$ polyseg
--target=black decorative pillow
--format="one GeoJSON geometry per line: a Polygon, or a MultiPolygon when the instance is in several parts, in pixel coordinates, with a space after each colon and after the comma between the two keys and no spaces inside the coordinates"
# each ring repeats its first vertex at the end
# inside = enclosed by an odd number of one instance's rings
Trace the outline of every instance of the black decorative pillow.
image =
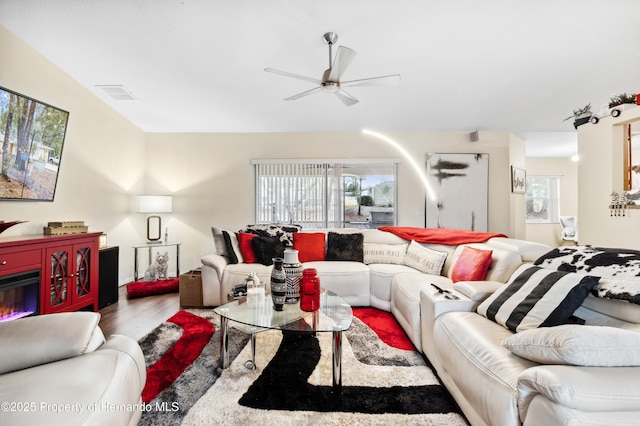
{"type": "Polygon", "coordinates": [[[279,225],[257,224],[247,225],[241,232],[256,234],[265,237],[274,237],[278,239],[287,246],[293,246],[293,233],[298,232],[302,229],[302,226],[293,224],[289,225],[279,225]]]}
{"type": "Polygon", "coordinates": [[[265,237],[258,235],[251,240],[252,246],[258,263],[265,265],[273,265],[273,258],[284,256],[285,245],[277,238],[273,237],[265,237]]]}
{"type": "Polygon", "coordinates": [[[364,257],[363,250],[364,237],[362,233],[343,233],[329,232],[327,238],[327,247],[326,260],[333,261],[348,261],[363,262],[364,257]]]}
{"type": "Polygon", "coordinates": [[[541,268],[528,264],[524,264],[515,271],[509,281],[478,306],[476,312],[514,332],[541,327],[547,327],[565,324],[588,295],[592,288],[598,283],[599,277],[578,274],[541,268]]]}

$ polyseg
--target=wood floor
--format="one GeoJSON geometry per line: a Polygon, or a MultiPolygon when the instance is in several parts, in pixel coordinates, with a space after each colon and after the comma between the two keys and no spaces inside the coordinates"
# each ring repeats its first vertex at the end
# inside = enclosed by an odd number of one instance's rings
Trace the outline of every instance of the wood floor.
{"type": "Polygon", "coordinates": [[[100,326],[104,334],[107,338],[113,334],[121,334],[129,336],[137,340],[143,337],[152,330],[167,319],[180,310],[178,293],[172,293],[131,299],[127,299],[126,286],[119,287],[119,301],[100,310],[101,315],[100,326]]]}

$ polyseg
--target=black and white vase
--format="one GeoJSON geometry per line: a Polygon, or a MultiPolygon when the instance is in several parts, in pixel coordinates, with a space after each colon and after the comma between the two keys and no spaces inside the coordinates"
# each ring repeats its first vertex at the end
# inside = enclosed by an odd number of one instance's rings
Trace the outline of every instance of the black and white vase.
{"type": "Polygon", "coordinates": [[[283,258],[273,258],[274,264],[271,275],[270,284],[270,290],[275,311],[282,311],[284,306],[287,286],[285,273],[283,270],[283,258]]]}
{"type": "Polygon", "coordinates": [[[291,304],[298,303],[300,299],[300,283],[302,276],[303,267],[298,258],[298,250],[292,249],[285,249],[284,254],[284,259],[283,270],[285,270],[287,287],[286,292],[286,303],[291,304]]]}

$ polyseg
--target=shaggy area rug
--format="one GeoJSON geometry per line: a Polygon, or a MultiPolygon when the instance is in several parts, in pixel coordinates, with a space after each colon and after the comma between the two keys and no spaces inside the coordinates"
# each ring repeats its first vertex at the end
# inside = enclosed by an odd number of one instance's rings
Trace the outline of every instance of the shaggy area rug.
{"type": "MultiPolygon", "coordinates": [[[[467,424],[453,400],[439,382],[421,355],[412,349],[399,349],[384,343],[379,336],[397,346],[407,344],[406,336],[398,338],[398,325],[390,314],[372,309],[361,311],[354,309],[355,316],[351,328],[343,334],[342,393],[332,389],[331,333],[319,333],[315,336],[305,333],[268,330],[257,334],[256,370],[247,370],[245,363],[250,357],[249,337],[231,327],[229,340],[231,364],[227,370],[219,369],[219,318],[209,310],[190,309],[192,313],[207,320],[215,330],[208,343],[202,347],[200,355],[167,387],[147,402],[148,409],[142,414],[141,425],[209,425],[213,424],[240,425],[256,423],[267,425],[321,424],[325,425],[382,424],[461,425],[467,424]],[[377,332],[356,317],[370,321],[377,332]]],[[[184,330],[177,324],[168,320],[140,341],[149,369],[164,358],[164,354],[179,344],[184,330]]],[[[212,329],[197,320],[192,322],[200,325],[204,334],[212,329]]],[[[190,313],[185,312],[177,322],[188,323],[190,313]]],[[[194,348],[190,353],[198,352],[197,344],[186,343],[194,348]]]]}
{"type": "Polygon", "coordinates": [[[179,292],[179,278],[171,278],[167,279],[154,281],[135,281],[127,284],[127,294],[128,298],[134,298],[175,292],[179,292]]]}

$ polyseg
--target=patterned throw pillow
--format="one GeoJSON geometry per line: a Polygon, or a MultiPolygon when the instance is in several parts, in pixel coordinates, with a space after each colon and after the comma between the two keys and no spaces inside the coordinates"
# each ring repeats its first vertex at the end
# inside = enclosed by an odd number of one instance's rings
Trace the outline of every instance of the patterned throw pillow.
{"type": "Polygon", "coordinates": [[[241,253],[238,239],[236,234],[231,232],[222,231],[223,239],[225,243],[225,250],[228,257],[231,264],[243,263],[244,259],[241,253]]]}
{"type": "Polygon", "coordinates": [[[257,224],[247,225],[241,232],[249,233],[259,235],[265,237],[273,237],[277,238],[288,247],[293,246],[293,233],[299,232],[303,227],[300,225],[279,225],[257,224]]]}
{"type": "Polygon", "coordinates": [[[365,264],[405,264],[405,256],[407,252],[407,244],[388,244],[368,243],[364,243],[363,250],[363,258],[365,264]]]}
{"type": "Polygon", "coordinates": [[[423,246],[415,241],[412,240],[409,244],[404,261],[405,265],[413,268],[425,273],[433,275],[441,275],[441,273],[447,257],[447,253],[434,250],[423,246]]]}
{"type": "Polygon", "coordinates": [[[631,249],[609,248],[590,246],[562,246],[554,249],[537,259],[533,264],[541,267],[563,271],[587,274],[603,277],[591,293],[595,296],[601,298],[625,300],[632,303],[640,304],[640,257],[640,251],[631,249]]]}
{"type": "Polygon", "coordinates": [[[599,278],[590,276],[546,269],[528,264],[523,264],[515,271],[509,281],[478,306],[476,312],[514,332],[540,327],[556,326],[566,323],[588,295],[591,290],[598,282],[599,278]]]}

